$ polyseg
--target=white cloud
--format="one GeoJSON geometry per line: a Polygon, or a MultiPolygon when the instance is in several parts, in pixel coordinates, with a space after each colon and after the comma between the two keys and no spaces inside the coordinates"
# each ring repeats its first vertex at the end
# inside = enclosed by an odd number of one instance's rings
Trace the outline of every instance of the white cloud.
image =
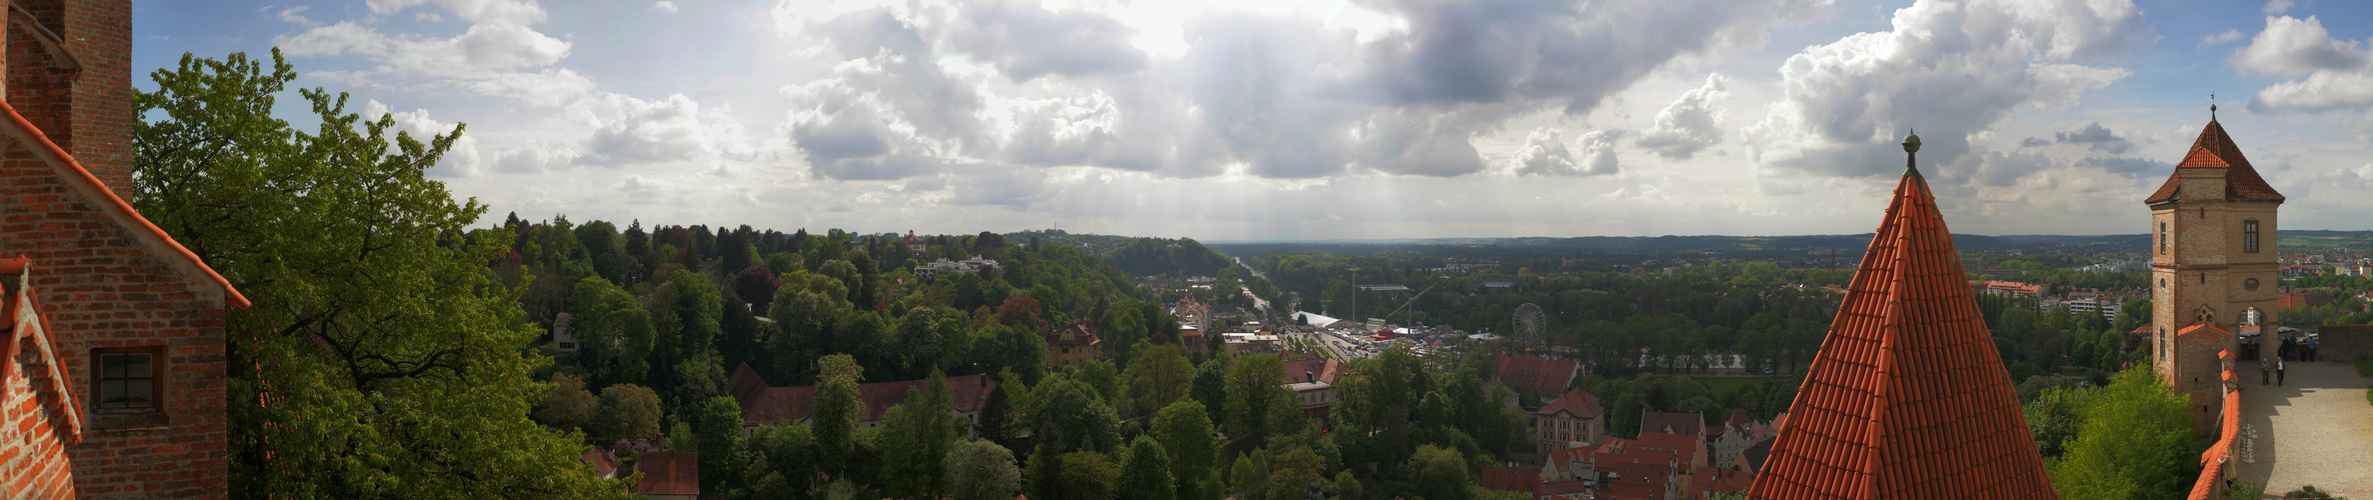
{"type": "Polygon", "coordinates": [[[672,1],[659,1],[652,5],[652,9],[662,12],[672,14],[677,13],[679,10],[678,6],[672,1]]]}
{"type": "Polygon", "coordinates": [[[2053,108],[2073,105],[2084,91],[2105,87],[2131,73],[2121,68],[2088,66],[2067,62],[2117,56],[2149,38],[2139,10],[2127,1],[2091,2],[2072,0],[1981,0],[1964,3],[1924,0],[1895,13],[1892,31],[1851,35],[1828,45],[1811,47],[1788,59],[1780,71],[1785,98],[1769,107],[1763,120],[1747,128],[1744,134],[1761,175],[1805,174],[1850,177],[1886,175],[1900,170],[1901,153],[1890,145],[1908,129],[1929,130],[1921,156],[1931,162],[1948,163],[1971,151],[1969,136],[1983,133],[2014,110],[2023,107],[2053,108]]]}
{"type": "Polygon", "coordinates": [[[261,10],[284,22],[301,25],[311,26],[318,24],[302,14],[312,7],[301,5],[287,7],[269,6],[261,10]]]}
{"type": "Polygon", "coordinates": [[[1620,172],[1618,161],[1613,149],[1622,132],[1611,130],[1595,130],[1582,134],[1571,148],[1562,140],[1562,131],[1551,128],[1538,128],[1528,135],[1523,146],[1510,158],[1510,169],[1518,176],[1586,176],[1609,175],[1620,172]]]}
{"type": "MultiPolygon", "coordinates": [[[[375,121],[383,117],[390,118],[395,125],[387,138],[392,142],[398,133],[425,143],[431,141],[435,136],[454,132],[459,124],[433,119],[426,109],[398,112],[391,112],[391,107],[376,100],[366,100],[361,116],[366,120],[375,121]]],[[[482,162],[475,137],[464,133],[452,143],[451,147],[430,171],[430,175],[442,177],[473,177],[483,174],[482,162]]]]}
{"type": "Polygon", "coordinates": [[[2295,5],[2295,0],[2269,0],[2262,9],[2265,14],[2270,15],[2282,14],[2292,9],[2295,5]]]}
{"type": "Polygon", "coordinates": [[[1634,144],[1655,152],[1661,157],[1672,160],[1686,160],[1701,150],[1721,142],[1722,126],[1726,114],[1715,106],[1730,95],[1725,89],[1728,79],[1719,73],[1708,74],[1705,84],[1686,93],[1658,113],[1655,127],[1644,132],[1634,144]]]}
{"type": "Polygon", "coordinates": [[[2266,18],[2266,29],[2253,38],[2250,45],[2236,52],[2227,62],[2238,68],[2256,73],[2286,75],[2307,75],[2303,78],[2277,83],[2259,91],[2247,105],[2252,111],[2271,113],[2302,113],[2373,107],[2373,53],[2363,41],[2333,39],[2317,17],[2301,19],[2284,16],[2266,18]]]}
{"type": "Polygon", "coordinates": [[[546,20],[547,14],[536,0],[368,0],[366,4],[372,14],[382,16],[394,14],[413,7],[428,5],[434,5],[454,14],[459,20],[474,23],[516,24],[521,25],[541,23],[546,20]]]}
{"type": "Polygon", "coordinates": [[[2225,31],[2205,36],[2200,40],[2198,45],[2201,47],[2224,44],[2239,40],[2247,35],[2236,29],[2229,29],[2225,31]]]}

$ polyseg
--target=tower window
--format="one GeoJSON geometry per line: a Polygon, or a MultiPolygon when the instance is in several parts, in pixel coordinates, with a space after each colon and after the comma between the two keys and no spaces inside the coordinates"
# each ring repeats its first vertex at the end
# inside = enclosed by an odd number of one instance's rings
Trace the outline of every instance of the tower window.
{"type": "Polygon", "coordinates": [[[2159,239],[2159,253],[2163,254],[2167,254],[2168,224],[2164,221],[2160,224],[2159,239]]]}
{"type": "Polygon", "coordinates": [[[2249,220],[2243,222],[2243,236],[2242,240],[2243,250],[2246,253],[2255,253],[2259,252],[2260,243],[2259,230],[2259,223],[2255,220],[2249,220]]]}

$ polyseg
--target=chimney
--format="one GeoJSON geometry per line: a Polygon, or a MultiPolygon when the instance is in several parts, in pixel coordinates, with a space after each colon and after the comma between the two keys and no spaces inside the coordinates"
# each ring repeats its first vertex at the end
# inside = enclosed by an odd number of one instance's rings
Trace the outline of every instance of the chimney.
{"type": "Polygon", "coordinates": [[[129,197],[131,189],[133,102],[130,68],[132,37],[130,0],[12,0],[5,58],[9,63],[5,99],[24,117],[118,196],[129,197]]]}
{"type": "Polygon", "coordinates": [[[1306,376],[1309,382],[1315,382],[1315,372],[1306,371],[1306,376]]]}

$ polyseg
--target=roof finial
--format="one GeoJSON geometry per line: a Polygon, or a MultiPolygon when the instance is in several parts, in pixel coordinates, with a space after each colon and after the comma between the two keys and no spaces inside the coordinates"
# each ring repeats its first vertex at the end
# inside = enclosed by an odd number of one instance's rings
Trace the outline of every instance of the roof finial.
{"type": "Polygon", "coordinates": [[[1916,134],[1916,130],[1912,130],[1907,136],[1902,143],[1903,148],[1907,153],[1907,175],[1919,175],[1916,169],[1916,153],[1920,148],[1921,142],[1916,134]]]}
{"type": "Polygon", "coordinates": [[[2212,122],[2216,122],[2216,116],[2217,106],[2215,103],[2215,94],[2213,93],[2210,95],[2212,103],[2210,107],[2211,112],[2212,122]]]}

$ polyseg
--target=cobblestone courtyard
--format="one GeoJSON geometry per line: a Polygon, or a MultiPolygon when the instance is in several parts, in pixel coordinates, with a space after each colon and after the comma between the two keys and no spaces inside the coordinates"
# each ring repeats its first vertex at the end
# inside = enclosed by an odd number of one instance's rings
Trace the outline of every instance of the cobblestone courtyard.
{"type": "Polygon", "coordinates": [[[2259,385],[2254,363],[2243,377],[2242,404],[2243,442],[2237,444],[2236,455],[2256,460],[2238,463],[2239,481],[2266,484],[2267,498],[2306,485],[2356,498],[2373,497],[2373,404],[2366,401],[2366,389],[2373,381],[2357,375],[2352,365],[2328,362],[2290,362],[2288,382],[2283,386],[2259,385]]]}

